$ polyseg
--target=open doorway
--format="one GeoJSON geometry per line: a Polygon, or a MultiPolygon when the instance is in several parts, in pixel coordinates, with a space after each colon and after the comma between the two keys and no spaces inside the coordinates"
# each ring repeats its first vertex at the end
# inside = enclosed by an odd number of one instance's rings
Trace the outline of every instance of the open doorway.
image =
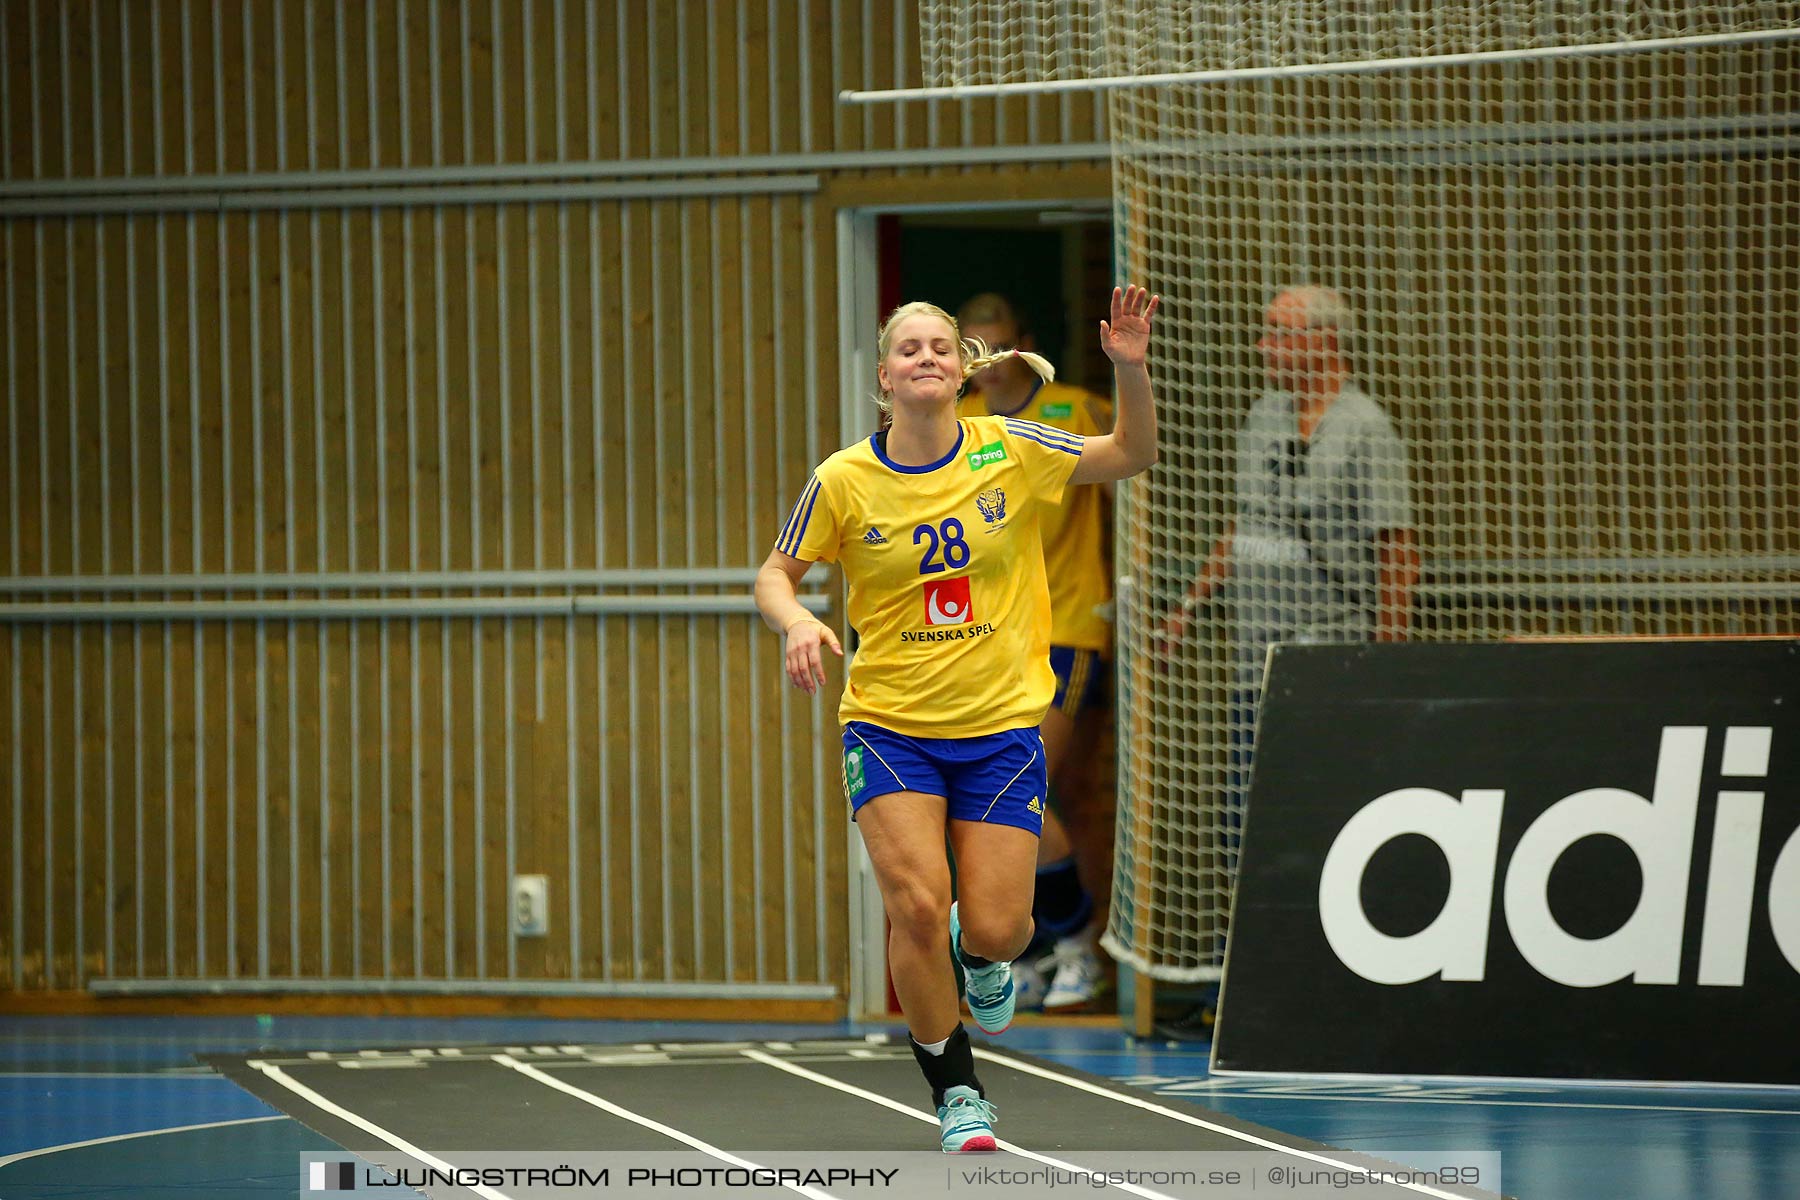
{"type": "Polygon", "coordinates": [[[1108,209],[1066,209],[892,214],[881,222],[883,301],[930,300],[954,314],[972,295],[994,291],[1007,297],[1037,341],[1037,349],[1057,366],[1059,379],[1106,394],[1111,388],[1111,373],[1098,349],[1097,330],[1112,272],[1111,225],[1108,209]]]}

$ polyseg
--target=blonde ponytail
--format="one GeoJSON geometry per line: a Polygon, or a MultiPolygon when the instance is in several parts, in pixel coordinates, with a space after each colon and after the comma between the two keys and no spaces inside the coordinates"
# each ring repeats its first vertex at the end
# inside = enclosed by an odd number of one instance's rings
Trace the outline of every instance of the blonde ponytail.
{"type": "Polygon", "coordinates": [[[991,350],[980,337],[969,337],[961,341],[964,381],[984,368],[1010,357],[1019,357],[1045,382],[1053,382],[1055,378],[1055,368],[1047,359],[1035,353],[1014,348],[991,350]]]}

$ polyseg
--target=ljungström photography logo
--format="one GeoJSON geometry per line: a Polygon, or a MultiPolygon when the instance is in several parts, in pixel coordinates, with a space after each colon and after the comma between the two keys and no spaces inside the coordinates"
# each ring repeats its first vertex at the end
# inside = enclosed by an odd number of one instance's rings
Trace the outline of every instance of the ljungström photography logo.
{"type": "Polygon", "coordinates": [[[330,1191],[352,1191],[355,1186],[355,1163],[347,1161],[329,1162],[315,1162],[309,1164],[308,1190],[313,1192],[330,1191]]]}

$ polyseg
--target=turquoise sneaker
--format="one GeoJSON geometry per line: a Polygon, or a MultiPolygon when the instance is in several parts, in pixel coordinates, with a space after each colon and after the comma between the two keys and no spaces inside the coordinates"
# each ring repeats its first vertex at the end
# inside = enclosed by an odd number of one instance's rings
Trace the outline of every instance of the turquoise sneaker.
{"type": "Polygon", "coordinates": [[[950,911],[950,929],[953,958],[964,979],[964,986],[970,1010],[980,1028],[991,1036],[1004,1032],[1012,1024],[1015,1008],[1015,992],[1010,962],[993,962],[982,968],[971,968],[962,962],[958,905],[954,902],[950,911]]]}
{"type": "Polygon", "coordinates": [[[999,1149],[991,1127],[998,1120],[993,1105],[981,1098],[974,1088],[957,1086],[945,1090],[945,1104],[937,1109],[940,1125],[942,1150],[947,1153],[993,1152],[999,1149]]]}

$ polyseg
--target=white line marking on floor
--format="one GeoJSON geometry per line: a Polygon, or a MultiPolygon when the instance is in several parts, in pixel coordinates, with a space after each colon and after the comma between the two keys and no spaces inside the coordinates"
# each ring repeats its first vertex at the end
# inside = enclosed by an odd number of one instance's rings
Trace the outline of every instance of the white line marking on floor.
{"type": "MultiPolygon", "coordinates": [[[[1207,1121],[1165,1106],[1113,1091],[1074,1077],[1064,1075],[976,1047],[973,1054],[978,1058],[1096,1095],[1101,1096],[1235,1139],[1339,1169],[1362,1170],[1358,1164],[1273,1142],[1239,1130],[1207,1121]]],[[[1467,1200],[1463,1197],[1422,1184],[1395,1180],[1392,1185],[1444,1200],[1467,1200]]]]}
{"type": "Polygon", "coordinates": [[[209,1129],[286,1120],[292,1119],[284,1115],[277,1115],[163,1128],[116,1135],[38,1148],[0,1157],[0,1167],[22,1160],[63,1151],[147,1137],[209,1129]]]}
{"type": "MultiPolygon", "coordinates": [[[[689,1134],[622,1107],[595,1094],[569,1084],[542,1070],[503,1054],[493,1056],[492,1061],[521,1073],[543,1084],[605,1111],[671,1138],[733,1165],[753,1170],[765,1169],[758,1164],[731,1154],[689,1134]]],[[[828,1193],[806,1185],[783,1183],[784,1187],[816,1200],[833,1200],[828,1193]]]]}
{"type": "Polygon", "coordinates": [[[1204,1089],[1158,1093],[1173,1095],[1202,1095],[1208,1097],[1279,1101],[1297,1100],[1460,1105],[1481,1106],[1593,1109],[1623,1112],[1651,1112],[1714,1113],[1737,1115],[1765,1115],[1800,1117],[1800,1110],[1777,1110],[1742,1108],[1637,1104],[1614,1104],[1566,1101],[1534,1101],[1407,1096],[1358,1096],[1354,1095],[1244,1092],[1204,1089]]]}
{"type": "MultiPolygon", "coordinates": [[[[293,1078],[280,1068],[262,1060],[251,1060],[246,1064],[315,1106],[378,1138],[422,1163],[447,1173],[454,1173],[456,1169],[453,1165],[413,1145],[404,1139],[359,1115],[337,1104],[293,1078]]],[[[482,1185],[471,1185],[468,1189],[489,1200],[512,1200],[504,1193],[482,1185]]]]}
{"type": "MultiPolygon", "coordinates": [[[[756,1050],[748,1049],[741,1051],[745,1057],[823,1085],[858,1097],[935,1126],[938,1122],[936,1116],[881,1095],[807,1069],[756,1050]]],[[[1076,1172],[1085,1170],[1079,1166],[1025,1149],[1005,1140],[996,1138],[996,1143],[1000,1148],[1016,1155],[1060,1169],[1076,1172]]],[[[1126,1183],[1111,1184],[1129,1193],[1153,1200],[1174,1200],[1161,1193],[1126,1183]]]]}

